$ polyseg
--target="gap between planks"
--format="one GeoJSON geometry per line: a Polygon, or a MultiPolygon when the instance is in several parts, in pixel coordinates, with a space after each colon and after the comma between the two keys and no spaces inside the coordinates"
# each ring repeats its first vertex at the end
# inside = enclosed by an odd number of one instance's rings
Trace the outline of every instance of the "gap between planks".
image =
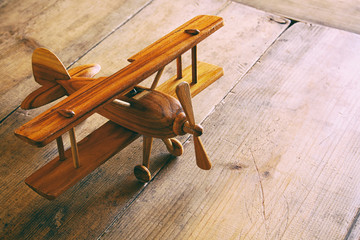
{"type": "MultiPolygon", "coordinates": [[[[66,68],[68,70],[75,64],[90,52],[100,44],[117,31],[122,27],[125,25],[140,13],[154,1],[155,0],[149,0],[148,2],[141,7],[134,13],[121,23],[115,28],[106,35],[87,50],[80,56],[68,65],[66,68]]],[[[15,112],[20,108],[20,104],[16,107],[4,117],[1,119],[0,120],[0,124],[2,124],[7,119],[15,112]]]]}

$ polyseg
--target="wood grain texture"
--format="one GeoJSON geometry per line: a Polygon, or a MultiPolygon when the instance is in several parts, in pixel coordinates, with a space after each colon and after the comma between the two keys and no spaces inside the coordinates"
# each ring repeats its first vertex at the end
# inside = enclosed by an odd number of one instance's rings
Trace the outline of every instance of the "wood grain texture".
{"type": "Polygon", "coordinates": [[[149,90],[138,88],[139,93],[131,98],[123,96],[119,99],[129,103],[130,103],[130,107],[113,103],[107,104],[97,112],[103,116],[124,127],[140,134],[160,138],[166,138],[175,137],[176,135],[173,130],[173,126],[176,116],[182,111],[180,103],[176,99],[155,90],[149,90]],[[144,92],[148,93],[138,100],[133,99],[144,92]]]}
{"type": "Polygon", "coordinates": [[[290,0],[234,0],[236,1],[256,8],[261,10],[290,18],[299,21],[304,21],[319,24],[357,33],[360,34],[360,28],[358,23],[360,20],[360,16],[359,1],[355,0],[344,1],[330,0],[323,1],[313,0],[303,0],[302,2],[290,0]]]}
{"type": "MultiPolygon", "coordinates": [[[[0,129],[0,152],[2,161],[0,167],[1,176],[0,181],[0,234],[11,239],[48,239],[52,238],[63,239],[93,239],[102,235],[114,220],[120,218],[146,186],[138,182],[133,175],[133,166],[141,163],[142,142],[138,140],[113,157],[94,172],[52,202],[47,201],[36,194],[23,183],[24,179],[57,155],[56,144],[50,144],[45,148],[34,148],[13,136],[13,130],[28,121],[46,108],[29,111],[17,110],[2,123],[0,129]]],[[[170,31],[181,23],[199,14],[221,15],[226,22],[234,23],[223,26],[221,34],[215,34],[198,46],[199,60],[209,62],[224,67],[225,74],[219,84],[216,82],[198,95],[193,100],[196,118],[199,122],[205,118],[214,107],[248,71],[263,53],[284,30],[287,25],[282,25],[270,20],[268,14],[242,5],[222,0],[200,1],[185,0],[177,1],[154,0],[154,1],[80,59],[75,66],[98,62],[103,67],[99,75],[108,76],[129,63],[125,60],[170,31]],[[211,51],[212,47],[220,50],[217,52],[211,51]],[[162,27],[157,27],[160,22],[162,27]],[[185,4],[187,9],[183,11],[185,4]]],[[[150,170],[154,176],[165,164],[169,156],[163,142],[154,140],[150,170]]],[[[100,116],[94,115],[77,127],[77,136],[81,139],[105,122],[100,116]]],[[[175,67],[169,66],[165,70],[159,84],[176,73],[175,67]]],[[[72,52],[56,51],[61,59],[74,59],[72,52]]],[[[184,66],[190,65],[186,53],[183,57],[184,66]]],[[[187,162],[183,164],[196,169],[195,163],[187,162]]],[[[32,92],[28,85],[23,85],[24,92],[32,92]]],[[[65,148],[69,148],[69,140],[64,138],[65,148]]],[[[97,30],[89,27],[89,31],[97,30]]],[[[154,78],[150,78],[149,86],[154,78]]],[[[60,13],[62,8],[57,8],[60,13]]]]}
{"type": "Polygon", "coordinates": [[[18,106],[25,97],[39,86],[33,81],[30,61],[32,52],[38,47],[46,47],[57,53],[67,67],[110,34],[116,29],[120,27],[140,10],[151,2],[151,0],[128,1],[122,0],[113,2],[108,0],[99,2],[94,0],[88,1],[78,1],[60,0],[62,1],[53,0],[42,2],[31,0],[24,2],[20,0],[13,1],[2,1],[0,11],[0,53],[1,51],[0,60],[1,64],[0,73],[2,77],[2,86],[0,90],[0,100],[1,104],[0,113],[0,120],[2,120],[18,106]]]}
{"type": "Polygon", "coordinates": [[[197,66],[198,66],[198,84],[191,84],[192,80],[192,76],[191,65],[186,68],[182,71],[182,78],[179,79],[177,74],[156,88],[157,91],[163,92],[173,97],[177,97],[175,90],[177,85],[182,82],[186,82],[190,84],[190,88],[191,96],[194,97],[199,93],[205,89],[221,77],[222,77],[224,73],[222,67],[217,66],[207,63],[202,62],[198,62],[197,66]]]}
{"type": "MultiPolygon", "coordinates": [[[[202,125],[209,131],[202,136],[214,165],[210,172],[198,170],[180,161],[170,162],[121,218],[104,234],[103,239],[149,239],[153,238],[166,239],[344,239],[351,235],[354,240],[360,236],[356,226],[360,201],[359,149],[360,145],[359,124],[360,104],[357,97],[360,89],[358,65],[360,45],[359,35],[322,27],[297,23],[285,32],[259,60],[249,73],[238,83],[202,125]],[[141,232],[137,230],[140,223],[145,226],[141,232]]],[[[195,155],[186,144],[185,153],[179,160],[187,160],[191,166],[195,155]]]]}
{"type": "Polygon", "coordinates": [[[65,152],[65,161],[60,161],[58,156],[49,163],[35,172],[25,180],[26,184],[38,193],[48,199],[53,200],[68,189],[108,160],[112,156],[127,146],[139,136],[139,135],[115,124],[111,122],[107,122],[102,126],[78,143],[78,151],[80,167],[74,169],[72,149],[65,152]]]}
{"type": "Polygon", "coordinates": [[[113,101],[116,96],[126,92],[157,71],[200,42],[223,26],[223,21],[221,17],[206,15],[195,17],[161,39],[162,44],[158,45],[151,49],[147,55],[104,79],[100,78],[85,86],[56,105],[25,124],[15,131],[15,134],[31,144],[38,146],[44,146],[84,120],[91,115],[102,105],[113,101]],[[76,113],[72,118],[64,118],[56,112],[59,109],[68,109],[76,113]],[[184,32],[184,29],[195,27],[202,31],[195,37],[184,32]]]}

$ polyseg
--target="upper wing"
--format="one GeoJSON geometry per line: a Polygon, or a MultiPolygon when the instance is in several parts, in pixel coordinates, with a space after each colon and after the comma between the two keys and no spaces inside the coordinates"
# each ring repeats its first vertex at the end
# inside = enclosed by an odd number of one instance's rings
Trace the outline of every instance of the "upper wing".
{"type": "Polygon", "coordinates": [[[134,62],[107,78],[101,78],[85,86],[56,105],[22,126],[15,131],[15,134],[26,141],[37,146],[43,146],[60,136],[95,112],[102,105],[110,102],[120,94],[124,94],[145,79],[163,67],[194,46],[224,25],[221,17],[203,15],[194,18],[159,40],[142,51],[141,57],[135,58],[134,62]],[[196,29],[200,32],[196,35],[192,35],[184,32],[187,29],[196,29]],[[153,46],[161,43],[161,47],[157,47],[155,52],[153,46]],[[65,111],[73,114],[62,114],[65,111]]]}

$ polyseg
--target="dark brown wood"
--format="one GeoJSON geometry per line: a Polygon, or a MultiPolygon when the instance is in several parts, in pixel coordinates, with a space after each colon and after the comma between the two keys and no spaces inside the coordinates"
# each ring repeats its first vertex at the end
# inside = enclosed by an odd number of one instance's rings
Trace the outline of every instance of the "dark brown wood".
{"type": "Polygon", "coordinates": [[[131,64],[105,79],[98,79],[73,94],[55,106],[27,123],[15,131],[16,135],[31,144],[38,146],[44,146],[84,120],[96,111],[100,107],[106,103],[112,102],[116,96],[124,93],[182,54],[186,51],[192,48],[198,43],[224,25],[221,17],[203,15],[194,18],[142,51],[141,57],[137,56],[135,61],[131,64]],[[59,109],[66,109],[74,111],[75,116],[71,118],[65,118],[55,112],[59,109]],[[195,36],[184,33],[183,29],[195,28],[200,30],[199,34],[195,36]]]}
{"type": "Polygon", "coordinates": [[[57,138],[56,137],[57,146],[59,155],[59,159],[60,161],[64,161],[66,159],[65,154],[64,146],[63,143],[62,136],[61,136],[57,138]]]}
{"type": "Polygon", "coordinates": [[[175,98],[155,90],[146,89],[137,87],[138,94],[130,98],[123,96],[119,99],[129,103],[131,107],[124,106],[114,103],[107,104],[98,110],[99,114],[126,128],[130,129],[143,135],[161,138],[168,138],[176,136],[173,130],[173,123],[176,116],[182,111],[180,103],[175,98]]]}
{"type": "Polygon", "coordinates": [[[35,191],[48,199],[54,199],[90,173],[119,151],[124,148],[133,141],[140,136],[140,135],[109,121],[78,143],[79,156],[81,161],[81,167],[74,169],[72,155],[70,149],[65,152],[66,160],[64,161],[59,161],[59,157],[57,157],[47,164],[35,172],[25,180],[25,183],[31,187],[35,191]]]}
{"type": "Polygon", "coordinates": [[[181,55],[177,57],[177,79],[181,79],[182,77],[182,59],[181,55]]]}
{"type": "Polygon", "coordinates": [[[201,32],[197,29],[186,29],[185,32],[192,35],[196,35],[200,33],[201,32]]]}
{"type": "Polygon", "coordinates": [[[191,49],[192,63],[192,83],[195,84],[197,83],[197,47],[196,45],[191,49]]]}

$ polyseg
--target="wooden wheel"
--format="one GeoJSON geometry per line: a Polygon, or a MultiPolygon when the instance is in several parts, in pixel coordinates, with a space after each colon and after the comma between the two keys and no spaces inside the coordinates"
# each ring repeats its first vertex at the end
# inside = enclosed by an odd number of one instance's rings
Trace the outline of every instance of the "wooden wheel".
{"type": "Polygon", "coordinates": [[[182,155],[183,151],[183,147],[181,143],[177,139],[173,138],[169,138],[165,139],[162,139],[166,146],[166,147],[170,154],[175,155],[173,156],[178,156],[182,155]]]}
{"type": "Polygon", "coordinates": [[[151,174],[148,168],[142,165],[136,165],[134,169],[134,174],[137,179],[141,182],[143,182],[145,183],[150,181],[151,179],[151,174]]]}
{"type": "Polygon", "coordinates": [[[183,152],[183,147],[181,143],[181,142],[174,138],[169,139],[171,140],[172,146],[172,151],[168,151],[171,152],[169,153],[175,156],[181,156],[183,152]]]}

